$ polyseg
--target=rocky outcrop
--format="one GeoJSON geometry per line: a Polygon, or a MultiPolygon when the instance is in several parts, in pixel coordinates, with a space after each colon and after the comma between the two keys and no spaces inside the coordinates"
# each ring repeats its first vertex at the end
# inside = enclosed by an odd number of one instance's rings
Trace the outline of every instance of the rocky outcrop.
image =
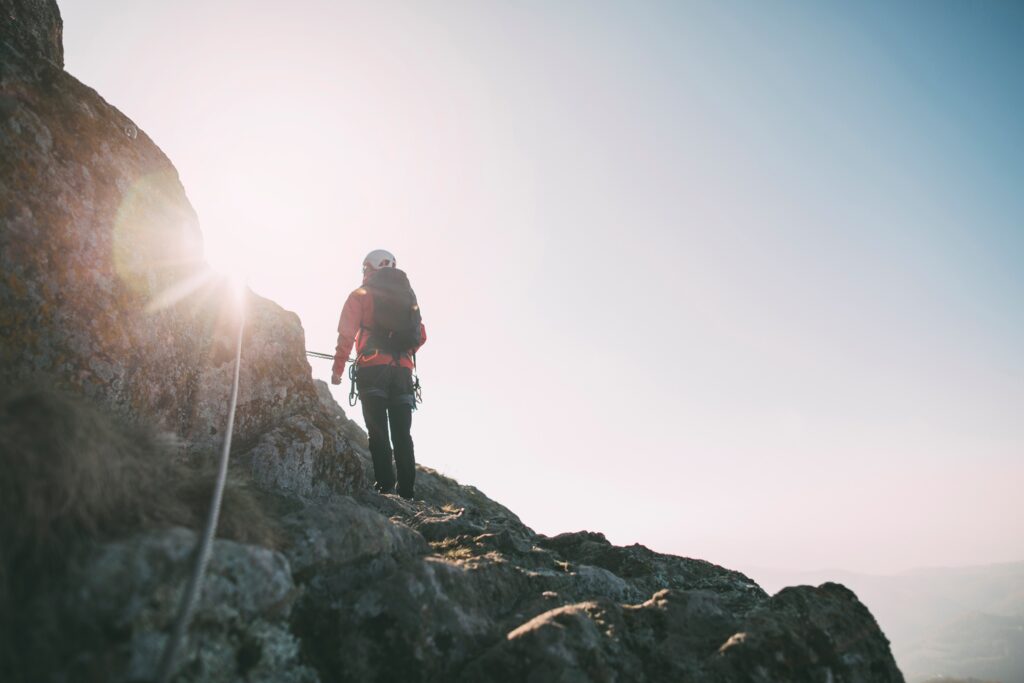
{"type": "MultiPolygon", "coordinates": [[[[83,673],[92,680],[146,680],[152,677],[175,618],[185,582],[185,573],[195,542],[195,533],[180,528],[142,534],[95,547],[75,568],[66,581],[77,589],[68,595],[61,611],[64,629],[76,633],[80,644],[66,672],[72,681],[83,673]],[[118,628],[122,637],[111,639],[106,628],[118,628]]],[[[190,636],[202,645],[194,649],[178,680],[241,680],[274,683],[312,683],[319,680],[315,671],[301,663],[300,644],[289,628],[290,609],[298,592],[288,562],[281,554],[264,548],[222,540],[216,542],[202,597],[196,612],[190,636]]]]}
{"type": "Polygon", "coordinates": [[[639,605],[623,605],[607,599],[586,601],[549,611],[515,629],[462,671],[463,681],[537,680],[541,681],[688,680],[713,681],[898,681],[898,672],[883,663],[887,655],[883,647],[870,652],[849,653],[843,640],[876,627],[870,615],[849,591],[835,584],[826,584],[819,588],[803,587],[787,589],[744,614],[729,608],[715,591],[665,589],[639,605]]]}
{"type": "MultiPolygon", "coordinates": [[[[417,474],[417,502],[373,493],[366,485],[369,464],[365,436],[311,377],[298,318],[248,292],[233,473],[252,493],[267,534],[217,540],[210,572],[175,681],[748,681],[901,681],[884,636],[856,596],[840,586],[798,587],[770,597],[746,576],[708,562],[659,554],[641,546],[615,547],[597,532],[538,535],[509,510],[478,491],[423,467],[417,474]]],[[[201,465],[223,438],[238,312],[233,295],[202,262],[199,224],[171,163],[134,123],[61,69],[59,13],[51,2],[0,0],[6,22],[0,34],[0,327],[0,381],[48,381],[118,419],[98,431],[85,426],[54,442],[44,432],[75,404],[18,398],[0,406],[6,492],[22,491],[19,476],[39,490],[83,491],[34,463],[79,461],[91,491],[117,488],[122,497],[90,497],[97,511],[75,517],[76,496],[65,496],[62,516],[100,521],[69,527],[67,552],[40,565],[31,541],[0,551],[0,608],[0,626],[16,629],[31,648],[19,653],[0,648],[0,679],[130,681],[150,678],[174,616],[194,538],[184,513],[153,515],[146,508],[155,475],[144,453],[201,465]],[[130,467],[99,467],[80,460],[105,452],[96,440],[133,444],[130,431],[116,431],[126,418],[174,435],[166,453],[150,443],[120,449],[130,467]],[[16,586],[36,588],[13,599],[16,586]]],[[[1,522],[25,539],[23,508],[15,504],[1,522]]],[[[177,488],[158,486],[164,507],[177,511],[177,488]]]]}
{"type": "MultiPolygon", "coordinates": [[[[509,510],[478,492],[426,468],[419,470],[425,500],[409,501],[364,490],[351,496],[305,497],[292,492],[262,493],[260,526],[274,519],[277,550],[250,543],[217,540],[211,572],[175,681],[519,681],[695,680],[700,681],[902,681],[875,620],[849,590],[834,584],[786,589],[771,598],[746,576],[700,560],[662,555],[641,546],[615,547],[599,533],[578,532],[549,537],[534,533],[509,510]]],[[[37,593],[20,622],[47,634],[29,670],[41,681],[40,668],[51,680],[147,681],[166,639],[183,586],[194,533],[174,526],[101,536],[68,556],[66,575],[37,593]]],[[[100,473],[93,483],[102,488],[118,473],[100,473]]],[[[240,513],[236,507],[230,527],[238,530],[240,513]]],[[[3,425],[12,411],[8,405],[0,416],[3,425]]],[[[368,462],[365,451],[355,446],[356,456],[368,462]]]]}
{"type": "Polygon", "coordinates": [[[12,50],[30,60],[47,60],[58,67],[63,67],[62,21],[55,0],[0,0],[0,43],[4,43],[12,50]]]}
{"type": "MultiPolygon", "coordinates": [[[[229,286],[205,265],[197,219],[171,163],[143,131],[113,106],[58,67],[59,50],[48,42],[56,34],[59,47],[60,17],[53,3],[3,1],[5,39],[0,44],[0,263],[3,269],[0,281],[0,381],[17,381],[44,374],[60,385],[104,403],[121,414],[140,416],[181,437],[192,453],[201,454],[220,443],[226,418],[239,308],[229,286]]],[[[243,299],[246,311],[241,384],[235,432],[240,447],[254,449],[251,461],[261,480],[306,494],[353,490],[361,486],[361,470],[343,434],[319,402],[304,351],[304,335],[297,316],[248,291],[243,299]]]]}

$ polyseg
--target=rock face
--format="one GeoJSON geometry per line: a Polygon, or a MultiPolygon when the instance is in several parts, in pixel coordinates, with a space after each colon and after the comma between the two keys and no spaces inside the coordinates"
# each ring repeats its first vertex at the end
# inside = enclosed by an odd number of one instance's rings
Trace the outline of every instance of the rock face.
{"type": "Polygon", "coordinates": [[[0,0],[0,18],[4,19],[0,25],[0,40],[12,49],[28,59],[49,61],[58,67],[63,67],[62,21],[55,0],[0,0]]]}
{"type": "MultiPolygon", "coordinates": [[[[195,542],[195,534],[180,528],[143,534],[98,546],[77,565],[68,580],[78,588],[61,610],[66,629],[91,635],[93,648],[82,648],[69,674],[74,678],[74,670],[94,673],[97,680],[111,672],[125,680],[145,680],[153,675],[153,663],[158,661],[175,617],[184,583],[183,572],[195,542]],[[97,629],[99,625],[119,628],[126,635],[113,643],[97,629]]],[[[279,553],[261,547],[217,540],[191,636],[201,642],[180,678],[187,680],[237,680],[291,683],[318,681],[317,673],[300,662],[300,643],[289,629],[289,613],[297,592],[287,559],[279,553]]]]}
{"type": "MultiPolygon", "coordinates": [[[[184,438],[192,452],[201,453],[220,443],[226,418],[239,309],[228,287],[205,266],[197,220],[171,163],[136,124],[60,68],[59,14],[54,3],[2,1],[4,39],[0,46],[0,263],[3,269],[0,284],[0,381],[15,381],[44,372],[60,385],[104,403],[120,413],[141,416],[184,438]]],[[[304,335],[297,316],[248,292],[239,407],[234,430],[240,446],[253,448],[253,464],[262,479],[303,493],[353,490],[361,485],[361,469],[334,420],[318,400],[304,352],[304,335]],[[286,439],[302,462],[284,462],[290,455],[279,450],[286,439]]]]}
{"type": "MultiPolygon", "coordinates": [[[[312,378],[299,319],[271,302],[247,292],[240,399],[234,460],[238,475],[260,489],[262,510],[278,524],[279,548],[220,539],[175,681],[864,681],[902,681],[882,632],[853,594],[839,585],[789,588],[771,598],[747,577],[705,561],[662,555],[641,546],[615,547],[599,533],[578,532],[546,537],[527,528],[514,513],[475,490],[421,467],[417,481],[418,502],[374,494],[366,485],[369,462],[364,435],[312,378]]],[[[0,0],[0,263],[0,380],[9,383],[41,376],[113,414],[175,434],[187,461],[203,461],[222,440],[239,309],[202,260],[198,222],[171,163],[134,123],[61,69],[60,18],[53,2],[0,0]]],[[[87,535],[63,561],[49,590],[22,599],[34,607],[18,619],[51,640],[57,656],[30,662],[0,661],[0,680],[39,680],[131,681],[150,679],[170,628],[195,534],[179,527],[146,524],[143,513],[133,529],[87,535]]],[[[0,601],[14,572],[31,565],[31,558],[6,558],[0,550],[0,601]]],[[[8,406],[0,421],[31,418],[8,406]]]]}

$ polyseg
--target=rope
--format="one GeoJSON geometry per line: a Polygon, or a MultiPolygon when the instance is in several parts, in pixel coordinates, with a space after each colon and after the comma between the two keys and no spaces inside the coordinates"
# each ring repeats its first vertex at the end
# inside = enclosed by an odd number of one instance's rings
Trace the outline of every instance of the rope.
{"type": "Polygon", "coordinates": [[[311,357],[330,360],[334,360],[334,355],[319,352],[306,350],[306,355],[311,357]]]}
{"type": "Polygon", "coordinates": [[[212,553],[213,541],[219,518],[228,468],[234,421],[237,404],[244,323],[244,304],[239,313],[240,318],[235,357],[235,365],[225,438],[220,458],[218,474],[209,512],[202,535],[197,542],[195,554],[196,558],[192,573],[180,604],[179,611],[170,640],[166,644],[157,674],[157,683],[167,683],[171,678],[174,662],[186,634],[201,592],[207,567],[212,553]]]}

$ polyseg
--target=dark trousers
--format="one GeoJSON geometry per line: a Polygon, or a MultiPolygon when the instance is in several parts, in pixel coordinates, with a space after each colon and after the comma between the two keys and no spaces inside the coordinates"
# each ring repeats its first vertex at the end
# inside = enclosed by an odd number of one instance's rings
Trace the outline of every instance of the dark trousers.
{"type": "Polygon", "coordinates": [[[386,492],[392,491],[396,484],[395,470],[397,466],[397,492],[405,498],[413,498],[415,474],[414,444],[411,435],[412,410],[414,403],[411,392],[411,374],[408,370],[386,366],[358,369],[358,382],[364,420],[367,430],[377,489],[386,492]]]}
{"type": "Polygon", "coordinates": [[[386,492],[391,491],[396,485],[395,469],[392,465],[392,456],[397,467],[397,488],[400,495],[409,499],[413,496],[415,473],[414,446],[411,434],[412,409],[406,405],[389,404],[388,399],[376,397],[361,397],[363,417],[368,431],[369,447],[372,458],[377,489],[386,492]]]}

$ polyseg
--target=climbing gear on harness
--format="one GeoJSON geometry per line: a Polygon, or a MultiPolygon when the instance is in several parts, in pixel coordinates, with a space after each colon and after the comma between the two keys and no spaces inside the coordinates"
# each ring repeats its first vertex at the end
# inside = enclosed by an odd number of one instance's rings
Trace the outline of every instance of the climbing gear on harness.
{"type": "MultiPolygon", "coordinates": [[[[377,355],[376,351],[370,354],[364,354],[354,359],[350,359],[350,363],[348,367],[348,375],[350,382],[349,406],[356,407],[359,397],[357,382],[359,361],[371,358],[377,355]]],[[[423,403],[422,394],[422,387],[418,375],[416,363],[416,355],[412,353],[413,367],[412,373],[413,377],[413,391],[415,399],[415,405],[419,405],[423,403]]],[[[332,356],[316,352],[306,351],[307,355],[314,357],[334,360],[332,356]]]]}
{"type": "Polygon", "coordinates": [[[422,393],[422,389],[418,374],[416,360],[416,356],[415,352],[412,356],[413,362],[413,381],[414,407],[423,404],[422,393]]]}
{"type": "Polygon", "coordinates": [[[357,386],[357,379],[358,371],[356,362],[352,362],[349,367],[349,371],[348,371],[351,387],[350,385],[349,404],[351,407],[355,407],[359,398],[357,386]]]}
{"type": "MultiPolygon", "coordinates": [[[[356,386],[356,371],[357,359],[349,359],[349,367],[348,374],[351,381],[351,386],[349,398],[350,406],[355,406],[358,398],[358,394],[356,386]]],[[[331,355],[320,352],[306,350],[306,355],[314,358],[318,358],[333,361],[335,357],[331,355]]]]}

